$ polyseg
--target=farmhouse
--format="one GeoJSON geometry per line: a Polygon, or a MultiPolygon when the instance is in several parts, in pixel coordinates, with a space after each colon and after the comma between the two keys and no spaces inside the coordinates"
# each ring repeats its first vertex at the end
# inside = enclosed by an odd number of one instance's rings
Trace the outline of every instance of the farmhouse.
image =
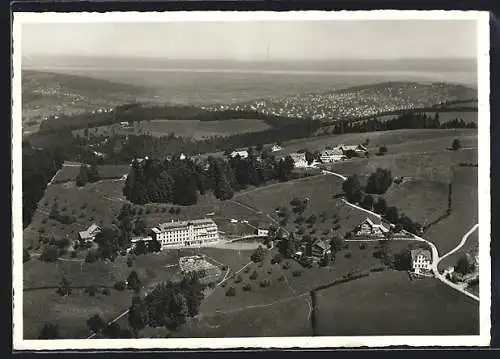
{"type": "Polygon", "coordinates": [[[361,145],[339,145],[337,148],[341,150],[343,152],[344,156],[347,152],[352,151],[358,154],[359,155],[364,155],[368,152],[366,147],[365,146],[360,144],[361,145]]]}
{"type": "Polygon", "coordinates": [[[337,148],[333,149],[326,149],[322,152],[320,156],[320,160],[324,163],[328,163],[337,162],[345,159],[346,157],[341,149],[337,148]]]}
{"type": "Polygon", "coordinates": [[[267,229],[264,229],[258,228],[255,232],[257,236],[268,236],[269,232],[267,229]]]}
{"type": "Polygon", "coordinates": [[[218,229],[216,223],[211,219],[196,219],[198,220],[184,221],[179,221],[160,224],[156,227],[151,229],[151,236],[161,243],[161,249],[178,247],[201,246],[206,246],[218,242],[219,238],[218,229]]]}
{"type": "Polygon", "coordinates": [[[94,241],[96,236],[101,232],[101,228],[97,225],[95,224],[90,225],[86,230],[78,232],[79,238],[79,239],[85,243],[88,243],[94,241]]]}
{"type": "Polygon", "coordinates": [[[307,168],[308,166],[307,159],[306,161],[305,153],[291,153],[290,156],[293,159],[295,168],[307,168]]]}
{"type": "Polygon", "coordinates": [[[312,244],[312,256],[317,258],[321,258],[331,253],[330,247],[328,243],[326,241],[322,240],[318,240],[312,244]]]}
{"type": "Polygon", "coordinates": [[[238,156],[243,159],[249,158],[248,157],[248,151],[244,150],[240,151],[234,151],[229,155],[233,158],[237,157],[238,156]]]}
{"type": "Polygon", "coordinates": [[[277,152],[282,150],[283,148],[277,144],[275,144],[274,146],[273,144],[272,151],[273,152],[277,152]]]}
{"type": "Polygon", "coordinates": [[[378,224],[375,224],[370,218],[366,218],[359,226],[356,231],[355,235],[357,236],[364,237],[384,237],[389,231],[382,223],[378,224]]]}
{"type": "Polygon", "coordinates": [[[419,249],[411,250],[411,254],[412,266],[413,269],[416,274],[421,274],[429,272],[432,270],[432,255],[429,250],[419,249]]]}

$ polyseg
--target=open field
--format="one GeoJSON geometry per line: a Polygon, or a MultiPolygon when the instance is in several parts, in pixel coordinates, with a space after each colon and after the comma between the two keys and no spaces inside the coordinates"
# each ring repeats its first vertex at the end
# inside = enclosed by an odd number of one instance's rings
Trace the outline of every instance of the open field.
{"type": "MultiPolygon", "coordinates": [[[[100,165],[97,166],[100,179],[105,179],[120,178],[129,172],[130,168],[128,165],[100,165]]],[[[79,174],[80,168],[76,166],[63,166],[54,178],[53,183],[61,183],[70,181],[74,181],[77,175],[79,174]]]]}
{"type": "MultiPolygon", "coordinates": [[[[359,144],[364,143],[366,139],[370,140],[368,147],[374,149],[380,145],[386,145],[391,153],[391,146],[411,142],[415,142],[426,141],[434,139],[442,141],[442,149],[450,146],[453,138],[477,138],[477,130],[473,129],[401,129],[403,130],[382,131],[363,133],[352,133],[329,135],[325,135],[302,139],[288,141],[283,144],[284,149],[281,153],[287,154],[305,148],[312,150],[316,149],[321,150],[328,146],[334,146],[340,144],[359,144]]],[[[426,151],[425,143],[420,151],[426,151]]]]}
{"type": "Polygon", "coordinates": [[[393,176],[418,178],[432,181],[449,182],[452,174],[451,166],[456,165],[463,162],[468,163],[477,163],[477,149],[463,149],[456,151],[443,150],[443,151],[415,153],[393,153],[389,147],[389,153],[384,156],[373,156],[368,159],[359,159],[332,164],[329,168],[333,171],[344,175],[359,174],[357,175],[369,174],[373,172],[378,168],[390,169],[393,176]]]}
{"type": "Polygon", "coordinates": [[[441,255],[454,248],[460,241],[463,235],[468,232],[470,228],[478,222],[478,190],[477,183],[478,177],[477,168],[473,167],[457,167],[453,170],[452,193],[452,210],[451,215],[428,229],[425,233],[425,238],[433,242],[437,247],[441,255]]]}
{"type": "MultiPolygon", "coordinates": [[[[241,251],[213,248],[202,248],[198,250],[171,250],[158,253],[136,256],[132,267],[128,267],[126,263],[126,257],[119,256],[114,262],[104,262],[100,261],[89,263],[82,261],[60,261],[53,263],[46,263],[34,258],[24,264],[24,324],[25,338],[36,339],[45,321],[60,325],[60,331],[64,338],[84,338],[90,334],[86,326],[86,321],[92,314],[100,314],[106,321],[111,320],[129,308],[133,294],[127,290],[121,292],[111,288],[116,281],[125,280],[132,270],[136,270],[144,288],[150,288],[159,282],[178,278],[177,268],[165,266],[176,265],[180,256],[191,255],[196,253],[205,254],[211,259],[224,265],[228,265],[232,271],[236,271],[249,262],[249,257],[252,251],[241,251]],[[68,297],[61,297],[55,292],[63,276],[67,278],[74,289],[68,297]],[[110,288],[110,295],[97,294],[94,298],[84,293],[84,288],[91,285],[96,285],[110,288]]],[[[118,322],[123,328],[127,326],[126,316],[118,322]]]]}
{"type": "Polygon", "coordinates": [[[251,308],[227,312],[207,314],[200,315],[191,320],[174,335],[176,337],[228,337],[267,337],[290,336],[312,336],[312,331],[309,318],[308,319],[309,306],[303,298],[291,298],[287,300],[263,307],[251,308]]]}
{"type": "Polygon", "coordinates": [[[399,184],[394,183],[382,197],[385,198],[389,206],[396,206],[399,212],[405,214],[414,221],[416,221],[424,226],[446,213],[448,205],[448,184],[443,182],[431,181],[410,178],[399,184]]]}
{"type": "Polygon", "coordinates": [[[427,279],[410,281],[406,272],[387,272],[373,273],[367,277],[323,290],[317,293],[316,330],[316,335],[337,335],[341,336],[360,335],[477,335],[479,331],[479,304],[435,279],[427,279]]]}
{"type": "Polygon", "coordinates": [[[72,261],[60,261],[53,263],[46,263],[34,258],[24,264],[24,272],[23,276],[24,286],[23,298],[24,302],[24,338],[29,339],[36,339],[44,323],[48,322],[59,325],[60,333],[64,338],[86,338],[90,333],[86,326],[86,319],[95,314],[100,314],[106,321],[112,319],[130,306],[133,293],[126,290],[121,292],[111,288],[116,281],[125,280],[132,270],[136,270],[144,288],[164,280],[173,279],[176,275],[174,269],[165,269],[164,265],[177,264],[177,253],[171,252],[163,252],[159,254],[150,254],[136,257],[132,267],[128,267],[126,263],[126,257],[118,257],[113,263],[99,261],[92,263],[72,261]],[[69,281],[71,286],[75,288],[69,296],[63,298],[55,292],[63,276],[69,281]],[[94,298],[83,292],[84,288],[91,285],[104,286],[110,288],[110,295],[97,294],[94,298]]]}
{"type": "Polygon", "coordinates": [[[164,136],[174,132],[177,136],[184,137],[192,137],[196,139],[200,139],[218,136],[227,136],[239,133],[250,132],[255,132],[262,131],[270,127],[262,120],[243,119],[231,119],[233,120],[215,121],[193,121],[171,120],[155,120],[146,122],[142,125],[145,131],[155,136],[164,136]]]}
{"type": "MultiPolygon", "coordinates": [[[[89,134],[103,136],[107,136],[121,134],[125,135],[129,134],[145,134],[160,137],[174,134],[178,137],[187,137],[199,140],[212,137],[225,136],[241,133],[262,131],[270,128],[264,121],[255,119],[236,119],[216,121],[182,120],[156,119],[158,120],[145,121],[138,123],[134,123],[132,127],[128,129],[121,128],[120,124],[107,125],[95,127],[89,130],[89,134]]],[[[73,130],[74,135],[84,136],[85,130],[73,130]]]]}

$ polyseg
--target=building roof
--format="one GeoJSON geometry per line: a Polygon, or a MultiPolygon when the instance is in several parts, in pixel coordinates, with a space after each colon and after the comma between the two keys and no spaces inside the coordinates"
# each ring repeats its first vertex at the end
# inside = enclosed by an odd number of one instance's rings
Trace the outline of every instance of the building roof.
{"type": "Polygon", "coordinates": [[[98,225],[94,224],[91,224],[86,230],[82,231],[79,232],[79,234],[80,238],[85,239],[90,239],[96,236],[101,230],[101,229],[98,225]]]}
{"type": "Polygon", "coordinates": [[[152,237],[148,236],[143,237],[139,236],[135,237],[132,237],[131,239],[131,243],[135,243],[141,241],[152,241],[152,237]]]}
{"type": "Polygon", "coordinates": [[[369,217],[367,217],[364,222],[365,223],[370,224],[368,225],[372,228],[379,228],[383,233],[389,232],[389,228],[388,230],[382,223],[378,223],[378,224],[373,222],[369,217]]]}
{"type": "Polygon", "coordinates": [[[289,153],[290,157],[295,161],[299,161],[303,160],[304,161],[306,160],[305,153],[289,153]]]}
{"type": "Polygon", "coordinates": [[[411,255],[412,261],[415,261],[419,256],[423,256],[426,260],[431,261],[432,261],[432,255],[430,251],[428,250],[423,249],[419,248],[420,249],[415,249],[411,250],[411,255]]]}
{"type": "Polygon", "coordinates": [[[233,151],[231,154],[232,157],[234,157],[238,155],[243,156],[248,156],[248,152],[247,150],[244,150],[240,151],[233,151]]]}
{"type": "Polygon", "coordinates": [[[170,230],[177,229],[182,229],[187,227],[190,225],[196,226],[199,225],[211,225],[216,226],[216,223],[211,219],[195,219],[197,220],[181,221],[174,221],[160,224],[156,227],[151,230],[155,233],[159,233],[170,230]]]}
{"type": "Polygon", "coordinates": [[[343,154],[343,153],[340,148],[336,148],[332,149],[326,149],[320,154],[323,156],[342,156],[343,154]]]}
{"type": "Polygon", "coordinates": [[[317,240],[314,244],[314,246],[316,246],[324,250],[328,250],[329,248],[329,244],[325,242],[327,241],[321,240],[317,240]]]}

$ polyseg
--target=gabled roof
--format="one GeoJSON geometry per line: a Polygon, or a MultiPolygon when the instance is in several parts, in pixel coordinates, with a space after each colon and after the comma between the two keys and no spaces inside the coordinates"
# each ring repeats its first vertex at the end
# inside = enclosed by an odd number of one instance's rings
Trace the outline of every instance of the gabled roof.
{"type": "Polygon", "coordinates": [[[317,240],[313,245],[318,247],[324,250],[328,250],[329,248],[328,242],[327,244],[326,241],[322,240],[317,240]]]}
{"type": "Polygon", "coordinates": [[[80,238],[85,239],[90,239],[94,237],[100,232],[101,232],[101,228],[97,225],[96,224],[92,224],[89,228],[83,231],[80,231],[79,234],[80,238]]]}
{"type": "Polygon", "coordinates": [[[381,223],[377,223],[379,224],[374,223],[369,217],[367,217],[364,222],[368,224],[372,229],[375,228],[379,228],[382,232],[386,232],[390,231],[381,223]]]}
{"type": "Polygon", "coordinates": [[[423,256],[426,260],[431,261],[432,261],[432,255],[430,251],[428,250],[422,249],[421,248],[417,249],[411,250],[411,255],[412,261],[415,261],[419,256],[423,256]]]}

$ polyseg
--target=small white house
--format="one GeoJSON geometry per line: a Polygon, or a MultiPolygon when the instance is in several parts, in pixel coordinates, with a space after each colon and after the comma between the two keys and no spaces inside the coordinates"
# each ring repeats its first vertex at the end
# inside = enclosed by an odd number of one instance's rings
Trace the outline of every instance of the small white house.
{"type": "Polygon", "coordinates": [[[356,236],[379,237],[384,237],[387,232],[388,234],[389,230],[389,229],[385,227],[382,223],[377,224],[373,222],[370,218],[366,218],[361,224],[358,229],[356,233],[356,236]]]}
{"type": "Polygon", "coordinates": [[[432,271],[432,255],[429,250],[419,249],[414,249],[416,250],[411,250],[411,254],[412,266],[413,269],[416,274],[421,274],[432,271]]]}
{"type": "Polygon", "coordinates": [[[264,229],[258,228],[256,231],[257,236],[268,236],[269,232],[268,229],[264,229]]]}
{"type": "Polygon", "coordinates": [[[120,126],[124,129],[130,128],[131,126],[129,122],[125,121],[121,122],[120,121],[120,126]]]}
{"type": "Polygon", "coordinates": [[[248,158],[248,151],[244,150],[240,151],[234,151],[229,155],[233,158],[237,157],[238,155],[241,159],[245,159],[248,158]]]}
{"type": "Polygon", "coordinates": [[[273,144],[272,151],[273,152],[277,152],[282,150],[283,148],[280,146],[276,144],[274,146],[273,144]]]}
{"type": "Polygon", "coordinates": [[[238,223],[238,220],[236,219],[230,219],[230,223],[238,223]]]}
{"type": "Polygon", "coordinates": [[[179,157],[180,160],[185,160],[186,159],[186,155],[183,153],[181,153],[179,157]]]}

